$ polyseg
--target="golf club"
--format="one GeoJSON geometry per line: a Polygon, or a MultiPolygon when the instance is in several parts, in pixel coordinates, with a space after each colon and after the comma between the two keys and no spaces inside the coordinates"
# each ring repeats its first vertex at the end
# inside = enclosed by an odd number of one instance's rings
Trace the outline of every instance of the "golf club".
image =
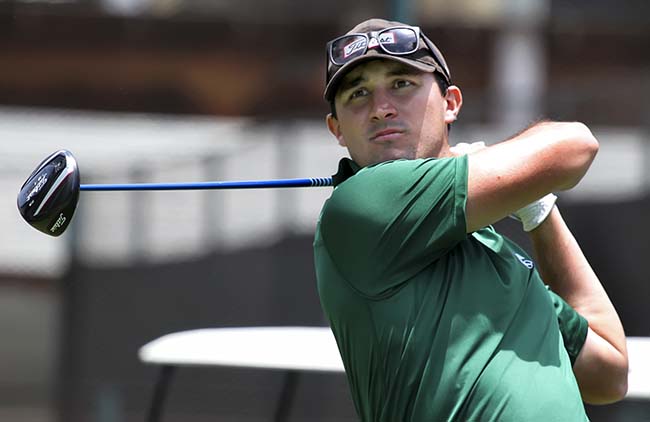
{"type": "Polygon", "coordinates": [[[40,231],[51,236],[60,236],[66,229],[70,223],[78,201],[79,191],[136,191],[151,190],[155,191],[170,190],[211,190],[310,187],[321,187],[332,186],[333,182],[331,177],[292,179],[225,181],[179,183],[96,184],[80,184],[80,173],[76,160],[70,151],[60,150],[45,158],[31,174],[21,188],[17,200],[19,212],[28,224],[40,231]]]}

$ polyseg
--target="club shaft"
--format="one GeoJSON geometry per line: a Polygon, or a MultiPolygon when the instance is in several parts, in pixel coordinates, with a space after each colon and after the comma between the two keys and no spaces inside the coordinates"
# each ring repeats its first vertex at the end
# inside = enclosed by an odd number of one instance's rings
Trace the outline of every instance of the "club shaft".
{"type": "Polygon", "coordinates": [[[332,186],[333,182],[331,177],[323,177],[319,178],[287,179],[264,180],[222,181],[180,183],[139,183],[117,184],[80,184],[80,191],[158,191],[181,190],[217,190],[240,189],[280,188],[301,187],[323,187],[332,186]]]}

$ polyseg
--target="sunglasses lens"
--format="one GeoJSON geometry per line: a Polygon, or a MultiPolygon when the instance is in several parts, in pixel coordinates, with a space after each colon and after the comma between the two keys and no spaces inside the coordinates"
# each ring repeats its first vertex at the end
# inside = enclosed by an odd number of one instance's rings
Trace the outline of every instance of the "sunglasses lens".
{"type": "Polygon", "coordinates": [[[369,38],[363,35],[350,35],[342,37],[333,41],[330,48],[331,60],[333,63],[340,66],[359,56],[365,54],[368,48],[377,48],[379,43],[384,51],[390,54],[400,55],[414,53],[418,48],[418,33],[414,28],[398,27],[395,28],[388,28],[369,38]]]}
{"type": "Polygon", "coordinates": [[[331,48],[331,58],[334,63],[338,65],[342,65],[352,59],[365,53],[367,44],[367,38],[360,35],[352,35],[350,36],[342,37],[332,43],[331,48]]]}
{"type": "Polygon", "coordinates": [[[379,43],[387,52],[395,54],[407,54],[415,52],[418,47],[418,35],[414,29],[406,28],[396,28],[383,31],[379,34],[378,39],[379,43]]]}

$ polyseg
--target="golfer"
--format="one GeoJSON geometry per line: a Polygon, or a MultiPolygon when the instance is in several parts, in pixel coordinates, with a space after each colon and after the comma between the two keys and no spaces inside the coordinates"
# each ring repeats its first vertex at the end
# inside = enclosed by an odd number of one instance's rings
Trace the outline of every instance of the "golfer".
{"type": "Polygon", "coordinates": [[[460,89],[452,83],[450,71],[440,51],[417,27],[373,18],[328,43],[325,98],[332,106],[326,122],[330,131],[351,156],[340,161],[334,191],[322,209],[314,241],[315,258],[319,295],[342,355],[355,407],[361,420],[391,422],[491,421],[510,422],[588,421],[583,403],[607,403],[622,399],[626,392],[628,363],[624,331],[614,307],[556,208],[554,192],[570,189],[582,180],[598,150],[598,143],[588,128],[582,123],[538,122],[510,139],[485,147],[481,144],[449,145],[449,129],[458,117],[463,101],[460,89]],[[490,226],[510,214],[518,217],[533,241],[534,257],[490,226]]]}

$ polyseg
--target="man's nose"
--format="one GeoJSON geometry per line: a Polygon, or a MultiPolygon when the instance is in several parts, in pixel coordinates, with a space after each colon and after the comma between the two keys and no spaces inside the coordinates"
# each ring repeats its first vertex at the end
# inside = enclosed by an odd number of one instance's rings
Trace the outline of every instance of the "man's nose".
{"type": "Polygon", "coordinates": [[[397,110],[389,95],[381,90],[377,90],[374,94],[374,99],[372,118],[374,120],[383,120],[393,118],[397,116],[397,110]]]}

